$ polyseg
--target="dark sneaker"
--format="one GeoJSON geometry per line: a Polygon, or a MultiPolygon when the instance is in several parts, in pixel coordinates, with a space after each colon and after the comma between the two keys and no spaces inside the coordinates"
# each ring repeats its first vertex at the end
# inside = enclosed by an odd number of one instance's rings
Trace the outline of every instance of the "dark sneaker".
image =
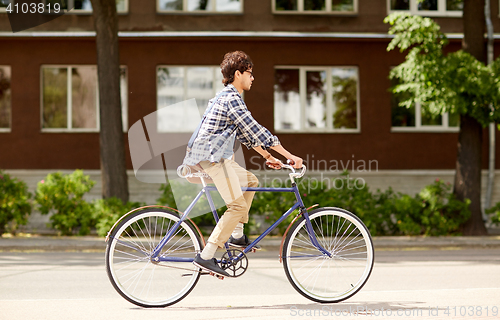
{"type": "MultiPolygon", "coordinates": [[[[251,243],[251,242],[246,235],[243,235],[243,237],[235,239],[233,236],[230,236],[228,243],[231,247],[232,246],[240,248],[244,248],[248,247],[251,243]]],[[[252,247],[257,250],[261,249],[262,248],[258,245],[256,245],[252,247]]]]}
{"type": "Polygon", "coordinates": [[[193,262],[193,264],[205,270],[210,271],[218,275],[230,277],[231,276],[218,265],[216,257],[209,260],[205,260],[200,257],[199,253],[195,258],[193,262]]]}

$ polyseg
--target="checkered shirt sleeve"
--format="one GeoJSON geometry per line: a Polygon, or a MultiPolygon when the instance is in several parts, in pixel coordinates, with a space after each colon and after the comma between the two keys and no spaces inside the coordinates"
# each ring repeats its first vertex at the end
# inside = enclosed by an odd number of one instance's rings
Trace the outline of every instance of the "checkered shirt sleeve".
{"type": "Polygon", "coordinates": [[[266,149],[280,144],[279,139],[268,130],[257,122],[253,117],[239,94],[232,93],[228,96],[227,100],[229,104],[228,112],[228,116],[232,122],[236,125],[236,136],[239,141],[249,149],[260,146],[264,146],[266,149]]]}

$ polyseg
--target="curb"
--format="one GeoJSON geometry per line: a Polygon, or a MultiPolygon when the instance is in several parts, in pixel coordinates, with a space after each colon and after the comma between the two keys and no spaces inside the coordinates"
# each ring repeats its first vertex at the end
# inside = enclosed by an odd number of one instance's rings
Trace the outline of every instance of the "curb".
{"type": "MultiPolygon", "coordinates": [[[[385,237],[374,237],[373,240],[375,250],[440,250],[466,248],[500,248],[500,236],[462,237],[432,237],[410,236],[387,236],[385,237]]],[[[46,252],[104,252],[106,248],[106,243],[104,237],[57,237],[34,236],[30,237],[22,237],[0,238],[0,252],[46,252]]],[[[281,237],[269,237],[262,240],[259,244],[268,251],[278,251],[281,244],[281,237]]]]}
{"type": "Polygon", "coordinates": [[[93,251],[104,252],[106,248],[106,243],[104,238],[92,237],[56,237],[35,236],[31,237],[22,237],[0,238],[0,252],[13,252],[17,251],[26,252],[43,252],[47,251],[52,252],[78,252],[93,251]]]}

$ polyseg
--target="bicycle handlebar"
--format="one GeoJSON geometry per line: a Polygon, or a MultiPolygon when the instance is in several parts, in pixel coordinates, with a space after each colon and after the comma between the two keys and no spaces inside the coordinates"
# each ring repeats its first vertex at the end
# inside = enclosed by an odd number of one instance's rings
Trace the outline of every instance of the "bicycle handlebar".
{"type": "MultiPolygon", "coordinates": [[[[192,172],[190,167],[185,165],[182,165],[177,168],[177,172],[178,176],[182,178],[193,177],[202,177],[206,178],[209,176],[204,172],[192,172]]],[[[288,164],[281,163],[281,168],[289,169],[293,172],[289,173],[290,178],[294,183],[294,178],[299,178],[303,177],[306,171],[306,166],[302,164],[301,170],[300,172],[296,172],[296,170],[292,165],[288,164]]]]}
{"type": "Polygon", "coordinates": [[[306,171],[306,166],[304,165],[302,165],[301,171],[298,173],[296,172],[294,167],[292,165],[288,164],[282,164],[281,167],[292,171],[289,175],[293,183],[293,179],[295,178],[299,178],[303,177],[306,171]]]}

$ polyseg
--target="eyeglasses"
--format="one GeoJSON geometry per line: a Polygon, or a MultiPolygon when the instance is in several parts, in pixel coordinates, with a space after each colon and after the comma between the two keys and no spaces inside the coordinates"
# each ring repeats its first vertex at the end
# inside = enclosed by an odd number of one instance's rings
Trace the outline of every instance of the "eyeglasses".
{"type": "Polygon", "coordinates": [[[251,71],[245,70],[247,71],[243,71],[246,72],[250,73],[250,76],[253,77],[254,77],[254,75],[252,71],[251,71]]]}

